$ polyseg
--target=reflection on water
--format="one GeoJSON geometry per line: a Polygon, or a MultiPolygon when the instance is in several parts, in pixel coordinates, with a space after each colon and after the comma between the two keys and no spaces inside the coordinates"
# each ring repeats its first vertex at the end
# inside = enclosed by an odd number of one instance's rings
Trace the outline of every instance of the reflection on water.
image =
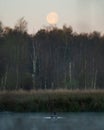
{"type": "Polygon", "coordinates": [[[23,114],[17,113],[11,113],[5,112],[7,113],[0,113],[0,130],[104,130],[104,113],[66,113],[58,114],[58,117],[53,118],[53,117],[51,118],[49,114],[45,113],[21,113],[23,114]]]}

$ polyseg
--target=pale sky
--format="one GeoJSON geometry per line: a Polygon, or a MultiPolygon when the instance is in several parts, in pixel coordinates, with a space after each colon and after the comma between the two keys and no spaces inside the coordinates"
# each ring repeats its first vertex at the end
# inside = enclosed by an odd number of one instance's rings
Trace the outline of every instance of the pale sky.
{"type": "Polygon", "coordinates": [[[19,18],[24,17],[25,19],[28,23],[28,29],[29,33],[33,33],[42,28],[45,26],[48,26],[46,19],[47,14],[54,11],[55,12],[59,15],[59,21],[57,24],[58,27],[62,27],[64,24],[72,26],[74,31],[81,32],[90,32],[94,30],[96,30],[104,33],[104,0],[0,0],[0,21],[2,21],[4,26],[9,26],[13,28],[19,18]]]}

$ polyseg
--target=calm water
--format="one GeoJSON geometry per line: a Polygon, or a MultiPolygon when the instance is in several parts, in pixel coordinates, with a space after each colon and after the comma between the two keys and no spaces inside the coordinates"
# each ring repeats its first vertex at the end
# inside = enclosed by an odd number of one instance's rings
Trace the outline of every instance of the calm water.
{"type": "Polygon", "coordinates": [[[14,113],[2,112],[4,113],[0,113],[0,130],[104,130],[104,113],[64,113],[58,114],[58,118],[52,118],[51,119],[50,114],[44,113],[21,113],[23,114],[18,113],[14,113]]]}

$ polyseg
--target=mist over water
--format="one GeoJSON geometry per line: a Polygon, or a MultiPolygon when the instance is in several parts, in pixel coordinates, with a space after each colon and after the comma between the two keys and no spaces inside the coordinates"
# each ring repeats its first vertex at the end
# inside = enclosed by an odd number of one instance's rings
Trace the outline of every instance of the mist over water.
{"type": "Polygon", "coordinates": [[[104,113],[66,113],[58,114],[58,117],[61,117],[59,118],[47,118],[50,117],[50,114],[40,113],[26,113],[22,114],[18,113],[0,113],[0,130],[104,130],[104,113]]]}

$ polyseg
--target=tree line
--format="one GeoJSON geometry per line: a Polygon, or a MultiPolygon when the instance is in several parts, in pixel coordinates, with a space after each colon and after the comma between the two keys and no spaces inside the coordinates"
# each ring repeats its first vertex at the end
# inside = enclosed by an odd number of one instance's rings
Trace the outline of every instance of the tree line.
{"type": "Polygon", "coordinates": [[[0,21],[0,90],[9,90],[28,89],[26,90],[35,89],[60,89],[58,88],[67,89],[104,89],[104,35],[96,31],[89,33],[80,33],[74,32],[71,26],[68,27],[64,25],[62,29],[56,27],[56,26],[52,27],[48,27],[43,29],[40,29],[37,33],[33,35],[29,35],[27,32],[27,22],[22,17],[17,23],[13,29],[9,27],[3,27],[0,21]]]}

